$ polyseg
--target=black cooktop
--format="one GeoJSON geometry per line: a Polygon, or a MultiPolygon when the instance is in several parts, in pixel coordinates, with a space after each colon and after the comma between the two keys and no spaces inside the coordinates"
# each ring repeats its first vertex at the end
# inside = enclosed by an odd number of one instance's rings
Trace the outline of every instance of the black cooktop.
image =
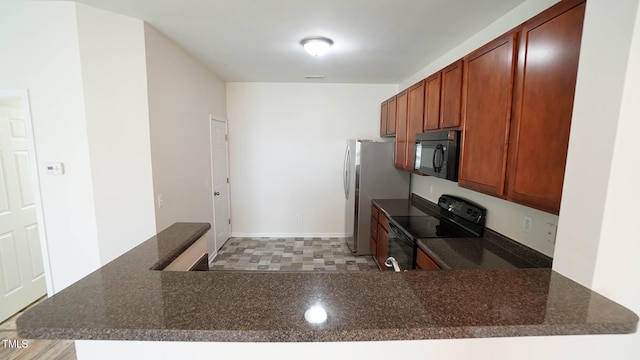
{"type": "Polygon", "coordinates": [[[483,237],[486,215],[486,209],[468,200],[449,195],[443,195],[439,198],[438,205],[439,213],[435,212],[430,212],[423,215],[405,216],[392,216],[390,219],[392,224],[399,228],[408,236],[414,239],[427,238],[450,238],[473,237],[483,237]]]}
{"type": "Polygon", "coordinates": [[[457,225],[435,216],[392,216],[391,220],[403,230],[408,235],[416,239],[421,238],[437,238],[441,237],[446,238],[477,237],[477,235],[470,232],[457,225]]]}

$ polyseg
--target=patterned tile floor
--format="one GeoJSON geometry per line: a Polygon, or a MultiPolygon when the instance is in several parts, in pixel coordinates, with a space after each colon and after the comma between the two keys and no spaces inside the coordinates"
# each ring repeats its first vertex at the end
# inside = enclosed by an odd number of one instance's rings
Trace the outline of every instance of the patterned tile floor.
{"type": "Polygon", "coordinates": [[[269,271],[360,271],[379,270],[371,256],[353,256],[346,243],[346,238],[230,238],[219,251],[211,265],[210,270],[246,270],[269,271]]]}

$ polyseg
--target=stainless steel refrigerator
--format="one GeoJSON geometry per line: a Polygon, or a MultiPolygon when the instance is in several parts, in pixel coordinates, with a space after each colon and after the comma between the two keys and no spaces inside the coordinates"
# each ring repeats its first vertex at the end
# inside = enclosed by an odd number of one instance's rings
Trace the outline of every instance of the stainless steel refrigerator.
{"type": "Polygon", "coordinates": [[[410,174],[399,170],[394,167],[394,152],[395,144],[391,142],[380,142],[368,140],[349,140],[345,154],[343,175],[344,189],[346,200],[346,226],[347,242],[354,255],[370,255],[371,199],[405,199],[409,197],[410,185],[410,174]]]}

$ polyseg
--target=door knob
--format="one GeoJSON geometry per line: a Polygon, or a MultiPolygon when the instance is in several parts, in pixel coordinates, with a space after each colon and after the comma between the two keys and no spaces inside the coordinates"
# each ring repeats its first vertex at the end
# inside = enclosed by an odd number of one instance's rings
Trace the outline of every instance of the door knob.
{"type": "Polygon", "coordinates": [[[218,196],[221,194],[218,192],[214,192],[214,196],[218,196]]]}

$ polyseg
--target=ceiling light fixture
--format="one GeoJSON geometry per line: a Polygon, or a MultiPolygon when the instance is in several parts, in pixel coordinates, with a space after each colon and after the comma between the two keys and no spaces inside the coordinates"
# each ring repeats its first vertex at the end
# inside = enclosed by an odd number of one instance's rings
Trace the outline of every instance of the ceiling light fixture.
{"type": "Polygon", "coordinates": [[[324,37],[308,37],[301,40],[301,44],[308,53],[313,56],[320,56],[324,55],[333,44],[333,42],[331,39],[324,37]]]}

